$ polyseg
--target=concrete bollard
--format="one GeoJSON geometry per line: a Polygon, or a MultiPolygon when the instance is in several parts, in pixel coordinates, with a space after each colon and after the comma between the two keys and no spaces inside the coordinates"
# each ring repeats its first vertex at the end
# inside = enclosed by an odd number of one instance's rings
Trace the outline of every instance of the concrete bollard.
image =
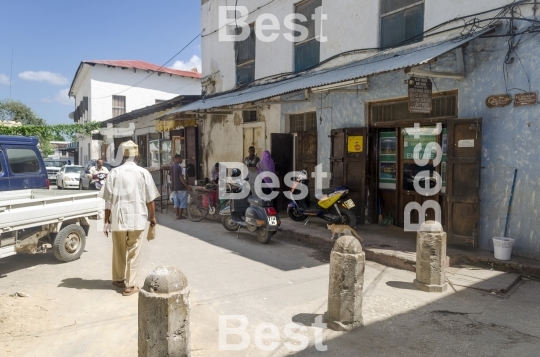
{"type": "Polygon", "coordinates": [[[447,288],[445,273],[446,251],[446,247],[447,237],[440,223],[435,221],[427,221],[421,225],[420,229],[417,233],[416,260],[416,279],[413,281],[417,289],[428,292],[444,292],[447,288]]]}
{"type": "Polygon", "coordinates": [[[174,267],[159,267],[146,277],[143,288],[139,291],[138,310],[138,357],[186,357],[191,355],[189,322],[190,310],[188,281],[184,274],[178,269],[174,267]]]}
{"type": "Polygon", "coordinates": [[[362,312],[363,290],[365,263],[365,254],[362,250],[361,245],[357,238],[350,236],[342,236],[336,242],[331,252],[330,265],[330,273],[328,303],[328,311],[326,315],[326,322],[328,327],[337,331],[350,331],[358,327],[362,326],[363,322],[362,312]]]}

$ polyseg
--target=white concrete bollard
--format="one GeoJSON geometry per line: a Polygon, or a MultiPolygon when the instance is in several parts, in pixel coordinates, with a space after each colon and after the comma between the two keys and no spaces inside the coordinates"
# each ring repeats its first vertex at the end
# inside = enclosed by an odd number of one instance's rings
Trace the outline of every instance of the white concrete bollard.
{"type": "Polygon", "coordinates": [[[445,273],[446,251],[447,237],[440,223],[435,221],[427,221],[421,225],[420,229],[417,233],[416,258],[416,279],[413,281],[417,289],[428,292],[444,292],[447,288],[445,273]]]}
{"type": "Polygon", "coordinates": [[[188,281],[184,274],[178,269],[174,267],[159,267],[146,277],[143,288],[139,291],[138,310],[138,357],[186,357],[191,356],[190,341],[190,310],[188,281]]]}
{"type": "Polygon", "coordinates": [[[326,315],[326,322],[328,327],[337,331],[350,331],[363,325],[362,311],[364,275],[365,265],[365,254],[362,250],[361,245],[357,238],[350,236],[342,236],[336,242],[332,250],[330,261],[330,275],[328,301],[328,311],[326,315]]]}

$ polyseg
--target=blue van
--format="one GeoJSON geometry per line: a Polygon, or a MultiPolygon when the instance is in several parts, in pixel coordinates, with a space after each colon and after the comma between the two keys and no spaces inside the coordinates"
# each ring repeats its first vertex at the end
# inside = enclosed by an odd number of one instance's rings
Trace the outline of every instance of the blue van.
{"type": "Polygon", "coordinates": [[[6,136],[0,135],[0,191],[7,191],[27,189],[42,189],[49,188],[49,182],[45,165],[38,149],[38,137],[10,136],[6,136]]]}

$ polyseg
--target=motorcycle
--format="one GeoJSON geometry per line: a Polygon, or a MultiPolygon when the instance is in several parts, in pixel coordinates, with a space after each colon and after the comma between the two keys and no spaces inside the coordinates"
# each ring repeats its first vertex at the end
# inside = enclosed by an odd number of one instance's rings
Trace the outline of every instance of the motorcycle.
{"type": "MultiPolygon", "coordinates": [[[[268,244],[273,235],[277,232],[281,222],[276,210],[272,205],[272,201],[266,201],[258,197],[252,196],[243,199],[231,199],[229,206],[223,209],[220,213],[222,216],[222,225],[227,231],[238,232],[237,237],[241,228],[245,228],[252,233],[256,233],[258,241],[263,244],[268,244]]],[[[232,186],[231,193],[240,193],[243,189],[245,184],[241,183],[232,186]]],[[[241,175],[240,170],[233,168],[232,175],[233,179],[241,175]]]]}
{"type": "Polygon", "coordinates": [[[312,217],[317,217],[325,220],[333,224],[340,224],[347,225],[354,228],[356,225],[356,219],[355,214],[350,210],[356,206],[352,199],[346,199],[349,192],[348,187],[339,187],[323,190],[323,195],[316,204],[311,204],[310,194],[308,186],[309,181],[307,172],[304,170],[297,175],[296,181],[290,191],[293,195],[297,195],[301,192],[298,188],[299,185],[305,185],[307,189],[307,196],[301,199],[292,199],[288,206],[287,211],[289,217],[293,220],[299,222],[304,220],[306,225],[312,217]]]}
{"type": "Polygon", "coordinates": [[[108,175],[107,173],[98,173],[93,175],[92,174],[92,179],[97,181],[93,181],[90,185],[91,186],[93,185],[95,190],[101,190],[101,189],[105,183],[105,181],[108,175]]]}

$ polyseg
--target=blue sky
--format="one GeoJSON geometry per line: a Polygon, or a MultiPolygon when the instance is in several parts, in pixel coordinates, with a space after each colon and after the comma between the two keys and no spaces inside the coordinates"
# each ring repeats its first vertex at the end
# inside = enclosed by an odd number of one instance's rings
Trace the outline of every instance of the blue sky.
{"type": "MultiPolygon", "coordinates": [[[[13,64],[11,88],[11,98],[25,103],[50,124],[73,123],[67,116],[74,108],[74,104],[67,98],[67,91],[81,60],[136,59],[162,65],[200,32],[200,1],[170,0],[143,1],[139,0],[93,0],[89,1],[71,0],[0,0],[0,100],[10,97],[10,81],[12,50],[13,54],[13,64]]],[[[194,55],[200,57],[200,41],[199,39],[167,65],[182,68],[181,61],[191,68],[194,55]]]]}

